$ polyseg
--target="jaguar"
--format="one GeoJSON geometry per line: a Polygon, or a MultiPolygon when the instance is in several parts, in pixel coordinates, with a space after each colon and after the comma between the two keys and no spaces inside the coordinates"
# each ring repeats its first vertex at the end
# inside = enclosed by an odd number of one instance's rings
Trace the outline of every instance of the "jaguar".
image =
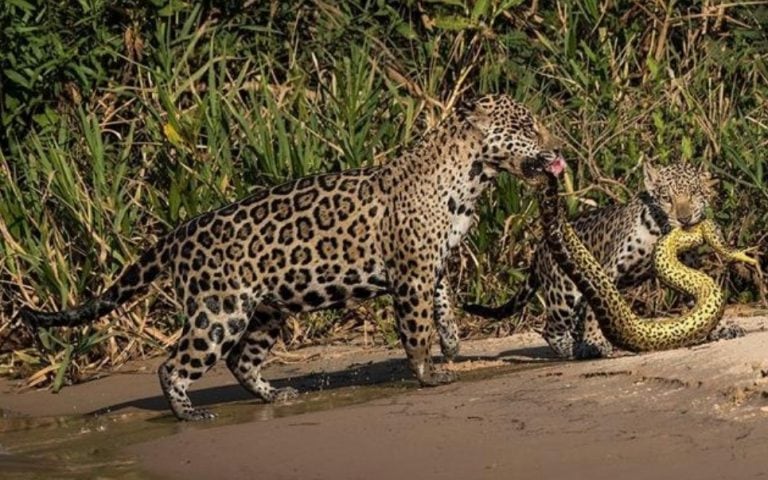
{"type": "MultiPolygon", "coordinates": [[[[714,187],[718,181],[704,168],[680,162],[660,167],[647,163],[643,165],[643,190],[635,194],[627,203],[610,205],[588,211],[571,222],[573,229],[618,288],[623,290],[641,284],[654,275],[653,252],[660,238],[676,227],[692,227],[703,221],[715,192],[714,187]]],[[[555,260],[548,246],[545,243],[536,250],[523,287],[501,306],[493,307],[477,304],[464,305],[463,309],[469,313],[486,318],[503,319],[520,311],[540,288],[545,302],[546,319],[542,335],[557,356],[581,359],[609,356],[614,348],[606,339],[579,288],[563,271],[555,260]]],[[[710,335],[711,340],[743,335],[743,331],[736,325],[725,322],[714,329],[710,335]]],[[[689,254],[686,263],[694,261],[689,254]]]]}
{"type": "Polygon", "coordinates": [[[546,241],[553,257],[563,271],[580,289],[593,312],[601,330],[613,344],[625,350],[640,352],[670,349],[695,345],[704,341],[723,316],[726,297],[718,284],[707,275],[682,263],[677,256],[706,242],[728,261],[741,261],[756,267],[759,262],[747,254],[753,249],[736,250],[726,246],[716,224],[708,218],[690,228],[675,227],[660,239],[654,250],[653,264],[659,276],[667,285],[691,295],[694,299],[694,306],[686,313],[677,317],[641,318],[634,314],[617,289],[613,280],[602,268],[600,264],[579,239],[573,228],[564,218],[562,204],[557,194],[558,186],[557,178],[550,174],[545,174],[547,186],[540,196],[540,218],[546,233],[546,241]]]}
{"type": "Polygon", "coordinates": [[[224,356],[229,369],[244,388],[268,402],[294,398],[298,393],[292,388],[277,389],[261,376],[261,366],[278,338],[287,314],[346,307],[387,293],[393,297],[397,330],[411,369],[421,386],[433,386],[455,381],[455,372],[434,365],[430,352],[436,330],[439,334],[442,351],[448,360],[458,354],[459,342],[445,264],[451,250],[458,245],[472,225],[477,200],[502,171],[524,179],[527,173],[544,168],[558,175],[566,166],[557,140],[524,105],[501,93],[477,98],[461,105],[402,154],[377,166],[305,177],[260,190],[236,202],[187,221],[149,247],[104,293],[78,306],[58,312],[41,312],[24,306],[19,315],[30,328],[82,325],[108,314],[162,277],[171,277],[175,295],[188,320],[170,356],[158,369],[161,387],[173,413],[179,420],[201,420],[215,417],[211,411],[193,407],[187,392],[189,387],[224,356]]]}

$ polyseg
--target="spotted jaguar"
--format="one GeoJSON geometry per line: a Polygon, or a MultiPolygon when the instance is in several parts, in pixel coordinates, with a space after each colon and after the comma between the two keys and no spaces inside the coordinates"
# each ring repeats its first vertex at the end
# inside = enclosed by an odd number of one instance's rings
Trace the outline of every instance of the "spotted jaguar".
{"type": "Polygon", "coordinates": [[[267,402],[295,397],[297,392],[291,388],[277,389],[261,376],[261,366],[278,337],[287,314],[343,307],[384,294],[393,295],[397,327],[411,369],[423,387],[453,382],[456,374],[434,366],[429,353],[436,329],[439,333],[443,354],[450,358],[458,353],[458,330],[453,317],[445,264],[449,254],[471,227],[477,199],[502,171],[521,177],[544,168],[558,175],[565,166],[557,141],[524,106],[505,95],[488,95],[463,104],[404,153],[379,166],[306,177],[258,191],[237,202],[188,221],[148,248],[103,294],[74,308],[50,314],[23,308],[20,317],[31,327],[75,326],[96,320],[145,290],[148,285],[163,276],[171,277],[176,296],[188,320],[169,359],[159,367],[160,384],[174,414],[183,421],[213,418],[211,411],[193,407],[187,392],[191,383],[201,378],[221,357],[242,386],[267,402]]]}
{"type": "MultiPolygon", "coordinates": [[[[573,229],[618,287],[623,289],[640,284],[653,275],[653,252],[658,240],[674,226],[688,227],[699,224],[704,218],[714,192],[715,181],[706,169],[683,163],[677,163],[658,168],[648,164],[644,165],[644,190],[635,195],[626,204],[614,204],[586,212],[572,222],[573,229]]],[[[498,307],[470,304],[463,307],[466,312],[488,318],[503,319],[520,311],[540,287],[545,301],[546,321],[542,334],[556,355],[566,358],[592,358],[610,355],[613,347],[604,337],[593,314],[574,282],[559,268],[547,246],[542,246],[536,251],[524,285],[509,301],[498,307]]],[[[712,332],[709,339],[726,338],[743,335],[743,330],[735,324],[723,323],[712,332]]]]}

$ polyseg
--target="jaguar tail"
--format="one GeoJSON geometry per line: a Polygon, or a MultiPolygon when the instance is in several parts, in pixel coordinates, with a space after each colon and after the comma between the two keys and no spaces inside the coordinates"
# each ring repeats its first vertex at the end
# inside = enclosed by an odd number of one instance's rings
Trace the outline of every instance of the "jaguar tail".
{"type": "Polygon", "coordinates": [[[145,291],[151,283],[164,273],[164,266],[167,262],[168,254],[165,237],[157,243],[144,252],[138,261],[127,268],[114,283],[101,295],[71,309],[62,310],[57,312],[44,312],[25,307],[20,310],[19,314],[22,322],[33,328],[42,327],[77,326],[89,323],[113,311],[120,305],[141,292],[145,291]]]}
{"type": "Polygon", "coordinates": [[[494,307],[478,304],[465,304],[461,308],[468,313],[485,318],[490,318],[500,320],[519,313],[532,298],[539,286],[539,281],[536,274],[530,268],[526,277],[526,281],[522,288],[509,300],[501,306],[494,307]]]}

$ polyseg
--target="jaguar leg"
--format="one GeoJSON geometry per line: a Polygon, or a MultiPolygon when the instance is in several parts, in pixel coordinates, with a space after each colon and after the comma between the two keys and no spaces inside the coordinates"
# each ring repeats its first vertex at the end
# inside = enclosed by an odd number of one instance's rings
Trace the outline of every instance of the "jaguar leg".
{"type": "Polygon", "coordinates": [[[572,358],[575,341],[572,335],[572,330],[570,327],[570,317],[572,314],[571,310],[565,309],[548,307],[547,318],[545,326],[542,332],[542,336],[556,355],[562,358],[572,358]]]}
{"type": "Polygon", "coordinates": [[[185,302],[188,319],[177,347],[172,356],[158,368],[158,374],[162,390],[175,416],[180,420],[195,421],[215,418],[215,414],[207,410],[193,407],[187,391],[192,382],[197,380],[216,363],[221,356],[227,354],[238,341],[245,331],[247,315],[242,309],[239,299],[234,296],[219,296],[209,295],[204,302],[198,302],[192,299],[185,302]]]}
{"type": "Polygon", "coordinates": [[[445,274],[442,274],[439,279],[436,286],[434,304],[434,317],[438,335],[440,340],[441,350],[443,355],[446,360],[451,361],[456,357],[460,349],[459,330],[451,301],[452,293],[445,274]]]}
{"type": "Polygon", "coordinates": [[[430,355],[430,348],[434,338],[434,328],[433,317],[435,312],[436,278],[427,267],[409,269],[407,263],[402,271],[410,273],[399,278],[396,284],[394,299],[395,310],[400,339],[406,352],[410,367],[422,386],[434,386],[455,381],[456,377],[455,373],[445,370],[435,368],[430,355]]]}
{"type": "Polygon", "coordinates": [[[576,286],[552,261],[545,272],[541,272],[545,279],[541,282],[544,287],[542,293],[545,299],[546,322],[542,335],[557,356],[568,359],[573,358],[575,345],[580,337],[580,327],[577,305],[581,296],[576,286]]]}
{"type": "Polygon", "coordinates": [[[574,348],[574,357],[579,360],[609,357],[613,351],[613,347],[603,334],[592,309],[587,305],[585,301],[581,301],[578,307],[580,311],[579,319],[583,325],[583,334],[577,343],[574,348]]]}
{"type": "Polygon", "coordinates": [[[289,400],[298,397],[298,390],[288,387],[279,389],[274,387],[261,376],[261,367],[279,336],[284,320],[284,314],[278,309],[263,304],[256,307],[250,318],[247,331],[227,357],[227,366],[241,385],[248,391],[269,403],[289,400]]]}

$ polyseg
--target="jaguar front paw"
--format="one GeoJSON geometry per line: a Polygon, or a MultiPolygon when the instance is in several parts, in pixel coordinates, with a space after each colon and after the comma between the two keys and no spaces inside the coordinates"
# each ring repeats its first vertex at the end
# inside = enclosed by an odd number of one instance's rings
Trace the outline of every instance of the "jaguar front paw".
{"type": "Polygon", "coordinates": [[[613,353],[613,347],[608,344],[600,344],[589,342],[580,342],[574,346],[573,353],[574,359],[579,360],[584,360],[602,358],[607,358],[613,353]]]}
{"type": "Polygon", "coordinates": [[[424,375],[418,379],[422,387],[434,387],[455,382],[458,378],[458,376],[455,372],[443,369],[434,369],[429,373],[424,375]]]}

